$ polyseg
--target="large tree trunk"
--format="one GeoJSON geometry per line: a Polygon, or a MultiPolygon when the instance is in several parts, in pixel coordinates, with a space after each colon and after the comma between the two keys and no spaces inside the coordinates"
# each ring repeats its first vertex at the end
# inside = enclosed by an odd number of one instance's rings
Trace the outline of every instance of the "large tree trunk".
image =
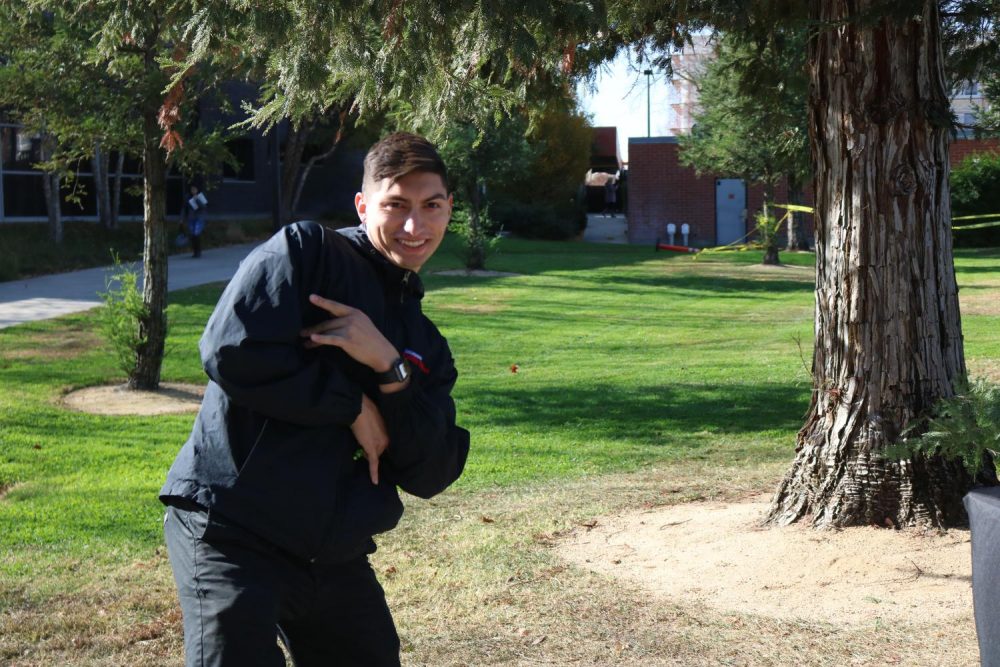
{"type": "Polygon", "coordinates": [[[862,524],[958,526],[966,521],[961,499],[973,482],[959,463],[933,457],[894,462],[880,457],[885,446],[895,441],[910,420],[953,392],[954,381],[966,372],[952,252],[949,192],[949,117],[936,1],[924,1],[923,16],[857,20],[857,15],[870,11],[876,0],[811,2],[814,24],[834,27],[821,31],[810,41],[810,118],[816,182],[816,303],[813,402],[797,439],[797,457],[774,498],[767,521],[781,525],[804,519],[821,528],[862,524]]]}
{"type": "Polygon", "coordinates": [[[143,303],[146,309],[146,316],[140,320],[140,334],[145,342],[138,348],[136,369],[127,384],[134,389],[156,389],[159,384],[167,327],[166,313],[167,299],[167,246],[165,228],[166,194],[166,165],[164,152],[160,147],[156,108],[145,111],[143,120],[144,128],[143,164],[144,184],[144,230],[143,303]]]}

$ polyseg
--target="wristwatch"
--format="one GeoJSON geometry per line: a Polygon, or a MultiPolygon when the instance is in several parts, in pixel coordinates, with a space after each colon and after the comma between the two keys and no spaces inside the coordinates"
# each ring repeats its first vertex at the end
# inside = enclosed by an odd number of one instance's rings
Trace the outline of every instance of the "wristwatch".
{"type": "Polygon", "coordinates": [[[411,371],[409,361],[402,358],[397,358],[392,364],[389,370],[380,373],[376,373],[376,378],[379,385],[405,382],[410,377],[411,371]]]}

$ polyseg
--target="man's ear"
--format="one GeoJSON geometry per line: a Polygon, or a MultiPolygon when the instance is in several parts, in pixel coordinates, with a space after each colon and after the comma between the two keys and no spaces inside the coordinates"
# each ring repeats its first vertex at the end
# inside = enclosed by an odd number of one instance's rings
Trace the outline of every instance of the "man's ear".
{"type": "Polygon", "coordinates": [[[354,202],[357,214],[362,223],[364,223],[366,219],[366,215],[367,203],[363,192],[358,192],[355,196],[354,202]]]}

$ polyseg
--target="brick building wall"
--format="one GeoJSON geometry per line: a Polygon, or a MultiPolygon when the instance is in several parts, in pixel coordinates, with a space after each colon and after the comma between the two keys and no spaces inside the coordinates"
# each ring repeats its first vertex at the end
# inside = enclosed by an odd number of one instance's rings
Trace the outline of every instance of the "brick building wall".
{"type": "Polygon", "coordinates": [[[949,158],[951,166],[954,167],[970,154],[987,152],[996,153],[1000,152],[1000,139],[993,138],[991,139],[962,139],[953,141],[951,145],[949,158]]]}
{"type": "MultiPolygon", "coordinates": [[[[704,247],[716,245],[715,175],[698,176],[693,169],[679,163],[679,146],[676,137],[629,138],[628,205],[628,242],[640,244],[651,243],[666,237],[666,225],[673,222],[679,230],[682,224],[690,224],[691,232],[689,242],[691,246],[704,247]]],[[[959,139],[952,142],[950,160],[953,167],[966,156],[978,152],[1000,152],[1000,139],[959,139]]],[[[753,214],[762,206],[763,190],[759,185],[747,190],[747,208],[746,233],[754,227],[753,214]]],[[[787,203],[787,188],[783,185],[776,188],[775,199],[780,203],[787,203]]],[[[807,238],[812,238],[812,217],[806,214],[807,238]]],[[[811,193],[807,188],[805,204],[811,205],[811,193]]]]}
{"type": "MultiPolygon", "coordinates": [[[[681,224],[690,224],[689,245],[700,247],[716,245],[716,176],[707,174],[699,176],[694,170],[679,163],[679,145],[675,137],[629,138],[628,210],[629,238],[630,243],[651,243],[666,237],[666,224],[675,223],[679,231],[681,224]]],[[[749,232],[754,226],[751,215],[761,207],[763,200],[763,187],[755,186],[747,190],[747,205],[748,217],[744,231],[749,232]]],[[[782,185],[776,189],[775,198],[780,202],[787,201],[787,189],[782,185]]]]}

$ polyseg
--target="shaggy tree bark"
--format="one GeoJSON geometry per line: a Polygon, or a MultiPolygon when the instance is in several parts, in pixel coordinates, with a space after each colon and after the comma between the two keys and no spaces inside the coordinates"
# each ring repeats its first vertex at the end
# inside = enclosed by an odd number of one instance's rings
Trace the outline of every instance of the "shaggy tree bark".
{"type": "Polygon", "coordinates": [[[144,203],[143,302],[147,313],[140,321],[140,335],[146,340],[137,351],[137,362],[135,371],[128,381],[129,388],[152,390],[158,388],[167,330],[166,310],[167,300],[167,246],[165,228],[166,194],[166,163],[164,153],[159,144],[159,127],[157,121],[157,109],[153,107],[145,110],[143,119],[144,141],[143,149],[144,203]]]}
{"type": "Polygon", "coordinates": [[[816,526],[881,525],[958,525],[966,521],[961,499],[973,482],[960,464],[929,457],[895,462],[881,458],[882,448],[895,441],[909,421],[953,391],[954,381],[966,373],[951,241],[949,189],[949,117],[936,1],[924,1],[922,16],[860,20],[856,17],[872,8],[876,0],[811,2],[814,24],[826,26],[810,42],[810,127],[815,162],[817,279],[812,402],[804,425],[798,435],[796,459],[774,498],[767,522],[784,525],[804,518],[816,526]]]}

